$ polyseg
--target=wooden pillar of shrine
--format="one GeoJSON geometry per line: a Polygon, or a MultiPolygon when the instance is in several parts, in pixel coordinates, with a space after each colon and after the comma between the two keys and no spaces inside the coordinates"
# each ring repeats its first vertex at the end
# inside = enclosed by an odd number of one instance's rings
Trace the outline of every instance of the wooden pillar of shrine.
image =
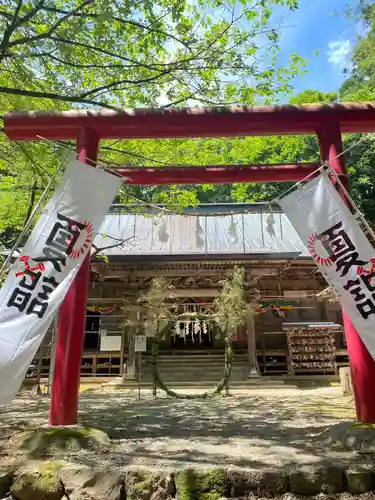
{"type": "Polygon", "coordinates": [[[246,322],[247,344],[248,353],[249,373],[249,378],[255,377],[259,377],[260,373],[256,353],[256,337],[254,316],[253,311],[249,308],[247,315],[246,322]]]}

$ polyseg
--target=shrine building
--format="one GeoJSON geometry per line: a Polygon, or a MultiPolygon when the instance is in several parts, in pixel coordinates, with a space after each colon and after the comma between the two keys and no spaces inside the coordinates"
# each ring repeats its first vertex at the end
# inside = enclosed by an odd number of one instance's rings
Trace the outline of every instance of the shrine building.
{"type": "MultiPolygon", "coordinates": [[[[235,265],[245,270],[245,288],[249,303],[258,297],[255,315],[250,312],[244,325],[239,327],[233,338],[235,356],[232,377],[233,382],[244,382],[258,376],[282,378],[312,376],[325,379],[337,375],[339,367],[348,365],[340,305],[329,300],[318,300],[317,295],[328,286],[289,220],[276,204],[209,204],[187,209],[179,216],[161,208],[144,214],[134,213],[131,207],[113,205],[94,242],[97,255],[92,257],[84,350],[81,371],[81,377],[123,377],[132,381],[138,377],[137,357],[134,351],[135,335],[143,333],[147,310],[139,304],[139,297],[147,291],[154,276],[166,277],[173,288],[173,305],[180,312],[209,312],[220,290],[221,281],[230,276],[235,265]]],[[[215,322],[190,320],[169,324],[170,330],[160,345],[160,372],[166,381],[175,383],[216,382],[222,377],[223,365],[224,339],[217,339],[215,322]]],[[[39,352],[42,357],[42,377],[49,372],[51,337],[51,330],[39,352]]],[[[142,382],[151,381],[150,352],[151,339],[147,339],[148,349],[142,356],[142,382]]]]}

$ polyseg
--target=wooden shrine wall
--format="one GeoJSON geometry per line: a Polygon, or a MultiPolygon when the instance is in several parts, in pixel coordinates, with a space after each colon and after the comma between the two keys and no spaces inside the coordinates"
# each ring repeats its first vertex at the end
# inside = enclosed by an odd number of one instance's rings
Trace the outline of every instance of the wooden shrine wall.
{"type": "MultiPolygon", "coordinates": [[[[219,282],[231,272],[235,263],[202,263],[139,265],[135,271],[121,264],[103,266],[101,278],[90,282],[88,306],[101,306],[105,308],[114,308],[110,314],[102,315],[100,328],[106,331],[107,336],[122,336],[122,351],[112,352],[100,351],[100,337],[97,349],[84,350],[82,366],[82,376],[108,376],[121,374],[128,355],[130,338],[138,332],[136,326],[125,326],[125,315],[134,313],[138,307],[136,298],[141,290],[147,290],[154,276],[164,275],[173,281],[182,296],[208,294],[213,299],[219,287],[219,282]],[[124,296],[128,304],[127,311],[124,311],[124,296]]],[[[283,297],[284,292],[297,292],[295,300],[297,306],[280,314],[271,309],[255,316],[256,356],[262,375],[282,375],[290,373],[289,346],[286,332],[282,327],[282,322],[330,321],[341,324],[340,305],[327,302],[317,302],[314,297],[325,285],[320,279],[313,276],[314,267],[305,264],[285,271],[285,264],[261,263],[265,268],[269,265],[269,271],[277,275],[258,279],[259,292],[262,298],[274,297],[276,301],[283,297]]],[[[346,366],[348,362],[346,348],[342,331],[335,331],[336,367],[346,366]]],[[[39,353],[43,360],[43,376],[48,374],[50,359],[50,348],[52,337],[51,328],[39,353]]],[[[234,345],[238,352],[246,352],[247,340],[246,326],[239,330],[234,345]]],[[[201,349],[222,352],[222,341],[215,341],[211,348],[202,345],[201,349]]],[[[247,286],[251,289],[253,268],[260,274],[258,262],[247,273],[247,286]]],[[[161,346],[167,351],[174,350],[168,341],[161,346]]]]}

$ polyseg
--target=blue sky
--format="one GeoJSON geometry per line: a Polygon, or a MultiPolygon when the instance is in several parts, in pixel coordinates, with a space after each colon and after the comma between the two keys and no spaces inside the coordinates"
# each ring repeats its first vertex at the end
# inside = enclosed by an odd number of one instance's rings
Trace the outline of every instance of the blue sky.
{"type": "Polygon", "coordinates": [[[363,25],[352,19],[346,18],[343,12],[346,6],[358,6],[359,0],[300,0],[300,6],[298,10],[287,14],[283,16],[283,28],[281,32],[281,45],[280,62],[286,61],[290,53],[296,52],[301,56],[309,60],[307,67],[309,73],[294,80],[295,86],[295,94],[309,88],[325,91],[337,91],[345,78],[342,70],[350,61],[350,55],[354,44],[363,31],[363,25]],[[314,51],[319,51],[319,55],[314,55],[314,51]]]}

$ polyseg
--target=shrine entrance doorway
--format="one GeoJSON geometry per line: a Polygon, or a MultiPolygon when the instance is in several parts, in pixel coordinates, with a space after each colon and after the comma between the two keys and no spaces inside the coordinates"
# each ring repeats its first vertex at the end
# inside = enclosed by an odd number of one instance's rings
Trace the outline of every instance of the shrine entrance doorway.
{"type": "Polygon", "coordinates": [[[86,312],[85,337],[84,342],[84,350],[98,350],[100,343],[100,321],[101,317],[100,312],[87,309],[86,312]]]}

